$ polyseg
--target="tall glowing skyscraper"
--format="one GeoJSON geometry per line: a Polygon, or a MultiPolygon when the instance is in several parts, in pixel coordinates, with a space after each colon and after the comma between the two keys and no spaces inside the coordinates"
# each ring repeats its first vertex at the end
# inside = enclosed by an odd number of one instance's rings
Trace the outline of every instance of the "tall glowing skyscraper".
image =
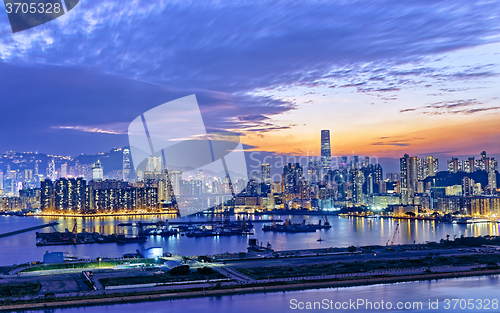
{"type": "Polygon", "coordinates": [[[126,181],[130,181],[130,150],[127,148],[126,147],[123,151],[123,170],[122,168],[123,180],[126,181]]]}
{"type": "Polygon", "coordinates": [[[363,202],[363,190],[364,176],[362,171],[360,170],[356,170],[352,172],[353,194],[353,203],[358,204],[362,204],[363,202]]]}
{"type": "Polygon", "coordinates": [[[148,157],[147,170],[147,171],[152,172],[161,172],[162,168],[162,166],[161,161],[162,161],[161,157],[148,157]]]}
{"type": "Polygon", "coordinates": [[[68,174],[68,164],[66,163],[62,164],[61,163],[61,167],[60,176],[61,178],[65,178],[68,174]]]}
{"type": "Polygon", "coordinates": [[[47,177],[53,181],[55,181],[57,177],[56,176],[57,174],[55,168],[55,163],[53,158],[49,163],[49,165],[47,171],[47,177]]]}
{"type": "Polygon", "coordinates": [[[262,183],[268,184],[272,183],[271,182],[270,165],[268,164],[262,164],[261,167],[261,175],[262,183]]]}
{"type": "Polygon", "coordinates": [[[331,153],[330,138],[330,134],[329,130],[321,130],[321,175],[322,177],[327,174],[331,168],[331,153]]]}
{"type": "Polygon", "coordinates": [[[496,172],[492,169],[490,169],[488,173],[488,186],[490,194],[493,195],[496,193],[497,183],[496,176],[496,172]]]}
{"type": "Polygon", "coordinates": [[[93,164],[92,169],[92,180],[96,181],[100,181],[103,180],[103,168],[99,159],[97,162],[93,164]]]}
{"type": "Polygon", "coordinates": [[[405,205],[413,204],[413,199],[418,179],[418,157],[411,157],[406,153],[403,158],[400,158],[401,190],[402,204],[405,205]]]}

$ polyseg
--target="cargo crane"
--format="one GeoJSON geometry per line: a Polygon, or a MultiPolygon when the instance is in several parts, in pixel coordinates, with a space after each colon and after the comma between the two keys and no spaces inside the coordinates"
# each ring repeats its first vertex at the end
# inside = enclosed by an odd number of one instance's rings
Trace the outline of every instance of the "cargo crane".
{"type": "Polygon", "coordinates": [[[277,225],[275,217],[273,211],[271,211],[272,219],[272,225],[273,229],[277,229],[277,225]]]}
{"type": "Polygon", "coordinates": [[[396,237],[399,232],[399,223],[398,223],[394,232],[389,239],[386,244],[387,248],[385,249],[390,250],[391,250],[394,244],[396,237]]]}
{"type": "Polygon", "coordinates": [[[57,225],[52,223],[50,225],[54,231],[54,233],[59,233],[58,229],[54,226],[57,225]]]}
{"type": "Polygon", "coordinates": [[[323,219],[323,224],[325,228],[329,228],[331,226],[330,221],[329,223],[326,213],[325,215],[321,214],[320,217],[322,221],[323,219]]]}

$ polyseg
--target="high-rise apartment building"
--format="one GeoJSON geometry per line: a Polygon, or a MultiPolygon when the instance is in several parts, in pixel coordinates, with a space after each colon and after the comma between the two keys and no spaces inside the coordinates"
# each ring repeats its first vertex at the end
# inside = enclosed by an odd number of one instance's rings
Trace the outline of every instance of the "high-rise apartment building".
{"type": "Polygon", "coordinates": [[[459,158],[452,158],[451,160],[447,161],[447,166],[449,174],[450,173],[456,173],[462,171],[463,171],[463,161],[458,159],[459,158]]]}
{"type": "Polygon", "coordinates": [[[54,189],[53,206],[55,211],[59,212],[63,211],[69,213],[73,213],[78,214],[85,213],[86,189],[86,181],[82,178],[75,179],[73,178],[69,179],[61,178],[54,183],[54,189]]]}
{"type": "Polygon", "coordinates": [[[375,183],[380,185],[380,184],[383,180],[383,170],[382,166],[378,163],[374,165],[374,181],[375,183]]]}
{"type": "Polygon", "coordinates": [[[418,178],[418,161],[417,157],[411,157],[406,153],[403,158],[400,159],[401,186],[401,190],[402,204],[404,205],[413,204],[413,200],[414,194],[416,190],[418,178]]]}
{"type": "Polygon", "coordinates": [[[353,183],[353,203],[356,204],[362,204],[363,202],[363,184],[364,176],[362,171],[360,170],[354,170],[352,175],[353,183]]]}
{"type": "Polygon", "coordinates": [[[172,186],[172,188],[174,195],[180,195],[181,184],[182,182],[182,174],[180,171],[174,170],[170,170],[168,173],[170,178],[170,182],[172,186]]]}
{"type": "Polygon", "coordinates": [[[463,196],[468,197],[473,195],[474,193],[474,187],[475,183],[474,180],[467,177],[464,177],[462,180],[462,188],[463,196]]]}
{"type": "Polygon", "coordinates": [[[496,194],[497,185],[496,174],[495,170],[491,168],[490,168],[488,172],[488,188],[491,195],[496,194]]]}
{"type": "Polygon", "coordinates": [[[427,156],[427,157],[423,159],[423,179],[428,178],[426,177],[431,177],[435,176],[438,172],[439,171],[438,166],[438,159],[433,157],[434,156],[427,156]]]}
{"type": "Polygon", "coordinates": [[[64,178],[68,176],[68,164],[66,163],[62,164],[61,163],[61,167],[60,176],[62,178],[64,178]]]}
{"type": "Polygon", "coordinates": [[[157,173],[162,171],[162,158],[160,157],[148,157],[147,170],[145,171],[157,173]]]}
{"type": "Polygon", "coordinates": [[[261,179],[262,183],[266,184],[270,184],[271,182],[271,169],[270,164],[262,164],[261,167],[261,179]]]}
{"type": "Polygon", "coordinates": [[[320,163],[319,161],[315,159],[311,159],[308,163],[307,176],[308,179],[311,184],[315,184],[319,182],[320,180],[320,163]]]}
{"type": "Polygon", "coordinates": [[[53,195],[53,185],[51,179],[47,178],[41,182],[40,193],[41,198],[40,205],[42,210],[44,211],[53,209],[52,197],[53,195]]]}

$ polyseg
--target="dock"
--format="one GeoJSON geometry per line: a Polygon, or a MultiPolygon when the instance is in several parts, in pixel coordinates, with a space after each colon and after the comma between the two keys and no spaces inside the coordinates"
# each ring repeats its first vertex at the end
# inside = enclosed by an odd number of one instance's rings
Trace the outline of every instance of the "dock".
{"type": "Polygon", "coordinates": [[[57,222],[52,222],[50,223],[41,225],[23,229],[5,233],[1,234],[0,233],[0,238],[7,237],[18,234],[44,228],[49,227],[50,227],[60,224],[57,222]]]}
{"type": "MultiPolygon", "coordinates": [[[[162,221],[159,222],[167,223],[171,226],[175,226],[186,225],[188,226],[193,225],[210,225],[214,224],[214,221],[166,221],[164,222],[162,221]]],[[[147,226],[152,226],[160,224],[157,222],[123,222],[125,223],[121,223],[117,224],[118,227],[133,226],[140,226],[138,225],[147,226]]],[[[254,220],[250,219],[245,221],[248,223],[248,222],[255,223],[273,223],[273,221],[273,220],[254,220]]],[[[279,219],[274,220],[275,223],[276,222],[283,222],[283,220],[279,219]]],[[[243,220],[238,221],[242,223],[243,220]]],[[[239,222],[237,221],[230,221],[233,222],[239,222]]]]}

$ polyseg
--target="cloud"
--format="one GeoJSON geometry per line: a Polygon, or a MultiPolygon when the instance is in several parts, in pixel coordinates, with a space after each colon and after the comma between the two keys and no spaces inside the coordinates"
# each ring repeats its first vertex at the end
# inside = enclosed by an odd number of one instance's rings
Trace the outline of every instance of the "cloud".
{"type": "Polygon", "coordinates": [[[408,146],[411,144],[399,142],[386,142],[388,143],[380,142],[377,142],[372,144],[372,145],[379,146],[408,146]]]}
{"type": "Polygon", "coordinates": [[[410,108],[408,109],[403,109],[399,111],[400,113],[411,112],[417,110],[416,108],[410,108]]]}
{"type": "Polygon", "coordinates": [[[427,107],[425,108],[444,109],[453,109],[458,107],[462,107],[471,106],[482,104],[481,102],[477,101],[477,99],[469,99],[465,100],[459,100],[443,101],[430,104],[424,107],[427,107]]]}
{"type": "Polygon", "coordinates": [[[473,108],[468,107],[485,104],[481,102],[476,99],[467,99],[465,100],[458,100],[442,101],[429,104],[421,107],[413,108],[403,109],[399,111],[400,113],[413,112],[417,112],[428,115],[445,115],[462,114],[467,115],[489,111],[498,110],[500,107],[496,106],[491,107],[473,108]]]}
{"type": "MultiPolygon", "coordinates": [[[[56,126],[50,127],[54,129],[69,130],[73,130],[92,133],[111,134],[118,135],[122,135],[127,134],[127,131],[123,129],[113,129],[115,125],[112,125],[108,126],[56,126]]],[[[126,125],[121,125],[124,126],[126,125]]]]}
{"type": "MultiPolygon", "coordinates": [[[[497,41],[499,26],[495,18],[500,10],[500,4],[492,1],[479,2],[442,0],[429,3],[417,0],[400,3],[391,0],[369,1],[307,1],[291,4],[285,1],[235,2],[206,1],[200,2],[186,1],[124,2],[120,0],[104,0],[97,3],[87,1],[82,3],[66,17],[16,35],[4,36],[0,40],[0,58],[12,62],[92,66],[104,71],[132,78],[185,88],[205,88],[230,92],[301,82],[310,82],[328,76],[330,71],[354,64],[385,60],[396,60],[401,63],[417,60],[422,56],[450,51],[497,41]]],[[[412,75],[429,69],[423,68],[398,74],[412,75]]],[[[7,35],[7,19],[0,26],[7,35]]],[[[466,73],[462,75],[486,75],[486,73],[466,73]]]]}
{"type": "MultiPolygon", "coordinates": [[[[36,93],[20,97],[6,96],[6,111],[23,116],[25,127],[21,127],[18,121],[7,121],[1,130],[16,129],[15,142],[25,140],[41,129],[62,132],[53,126],[80,127],[80,135],[89,135],[88,147],[96,141],[94,137],[102,129],[94,125],[109,125],[129,121],[148,109],[179,97],[195,93],[198,97],[206,125],[210,129],[242,131],[271,131],[294,126],[273,124],[272,117],[296,109],[295,102],[277,99],[260,92],[288,86],[338,86],[355,88],[359,91],[385,94],[418,84],[427,84],[422,78],[447,81],[490,78],[498,74],[488,65],[459,69],[432,68],[421,64],[444,53],[491,43],[498,42],[500,3],[495,1],[441,0],[434,1],[412,0],[401,2],[390,0],[367,1],[363,0],[338,1],[322,0],[293,2],[276,0],[250,1],[181,1],[177,0],[145,1],[104,0],[100,1],[81,1],[77,7],[64,17],[29,30],[15,34],[10,33],[7,15],[0,12],[0,86],[2,95],[25,86],[35,86],[36,93]],[[46,109],[36,107],[24,115],[20,106],[30,107],[42,102],[46,109]]],[[[384,99],[395,99],[392,93],[384,99]]],[[[477,109],[462,114],[481,112],[477,109]]],[[[102,136],[111,135],[103,131],[102,136]]]]}
{"type": "Polygon", "coordinates": [[[500,107],[498,106],[495,107],[481,108],[480,108],[464,110],[460,112],[457,113],[461,113],[466,114],[471,114],[481,112],[496,110],[500,109],[500,107]]]}

